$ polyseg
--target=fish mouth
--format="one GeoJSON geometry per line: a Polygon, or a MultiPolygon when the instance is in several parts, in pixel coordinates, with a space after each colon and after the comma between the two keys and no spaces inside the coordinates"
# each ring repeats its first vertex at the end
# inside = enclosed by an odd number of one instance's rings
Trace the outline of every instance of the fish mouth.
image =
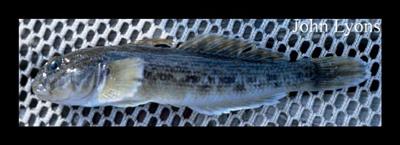
{"type": "Polygon", "coordinates": [[[32,90],[31,92],[39,98],[42,99],[47,100],[46,98],[51,95],[49,89],[47,88],[46,87],[41,81],[38,80],[40,79],[34,79],[32,85],[31,90],[32,90]]]}

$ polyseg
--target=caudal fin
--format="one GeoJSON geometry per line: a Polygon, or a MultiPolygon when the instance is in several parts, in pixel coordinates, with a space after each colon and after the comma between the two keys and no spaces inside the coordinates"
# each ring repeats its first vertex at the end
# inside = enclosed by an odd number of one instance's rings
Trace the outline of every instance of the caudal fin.
{"type": "Polygon", "coordinates": [[[325,58],[321,58],[313,60],[315,65],[315,76],[311,80],[313,88],[317,90],[321,90],[336,89],[348,87],[357,85],[363,81],[365,81],[370,75],[369,71],[368,71],[366,63],[365,63],[360,60],[354,58],[338,57],[327,57],[325,58]]]}

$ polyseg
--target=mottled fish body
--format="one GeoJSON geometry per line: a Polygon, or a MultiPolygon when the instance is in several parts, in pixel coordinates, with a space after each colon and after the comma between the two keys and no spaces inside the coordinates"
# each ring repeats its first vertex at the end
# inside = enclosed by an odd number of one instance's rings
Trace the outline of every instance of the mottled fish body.
{"type": "Polygon", "coordinates": [[[33,91],[42,99],[62,104],[89,106],[97,106],[110,105],[122,107],[136,106],[150,102],[180,106],[187,106],[198,112],[211,115],[225,113],[235,110],[259,107],[259,106],[275,104],[290,91],[315,91],[339,88],[356,85],[367,78],[368,74],[364,63],[353,58],[335,57],[316,59],[304,59],[293,62],[289,62],[283,55],[263,49],[255,48],[252,44],[239,40],[231,39],[219,36],[212,35],[199,37],[184,43],[176,48],[168,48],[156,47],[157,40],[142,41],[141,43],[118,46],[90,48],[76,51],[61,57],[56,57],[50,60],[41,71],[33,86],[33,91]]]}

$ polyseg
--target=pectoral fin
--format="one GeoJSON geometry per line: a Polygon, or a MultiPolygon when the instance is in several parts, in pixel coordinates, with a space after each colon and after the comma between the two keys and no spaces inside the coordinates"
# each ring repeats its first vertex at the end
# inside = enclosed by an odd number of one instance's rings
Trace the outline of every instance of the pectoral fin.
{"type": "Polygon", "coordinates": [[[104,102],[117,102],[123,100],[131,100],[142,84],[143,77],[144,61],[138,58],[130,58],[128,59],[118,60],[110,63],[108,66],[108,73],[103,89],[99,95],[99,101],[104,102]]]}

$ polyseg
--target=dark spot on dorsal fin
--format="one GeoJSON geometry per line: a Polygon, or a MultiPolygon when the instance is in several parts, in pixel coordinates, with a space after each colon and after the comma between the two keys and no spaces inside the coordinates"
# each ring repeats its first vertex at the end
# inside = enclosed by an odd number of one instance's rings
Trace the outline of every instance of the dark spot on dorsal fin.
{"type": "Polygon", "coordinates": [[[156,44],[153,46],[163,48],[170,48],[172,47],[166,44],[156,44]]]}

